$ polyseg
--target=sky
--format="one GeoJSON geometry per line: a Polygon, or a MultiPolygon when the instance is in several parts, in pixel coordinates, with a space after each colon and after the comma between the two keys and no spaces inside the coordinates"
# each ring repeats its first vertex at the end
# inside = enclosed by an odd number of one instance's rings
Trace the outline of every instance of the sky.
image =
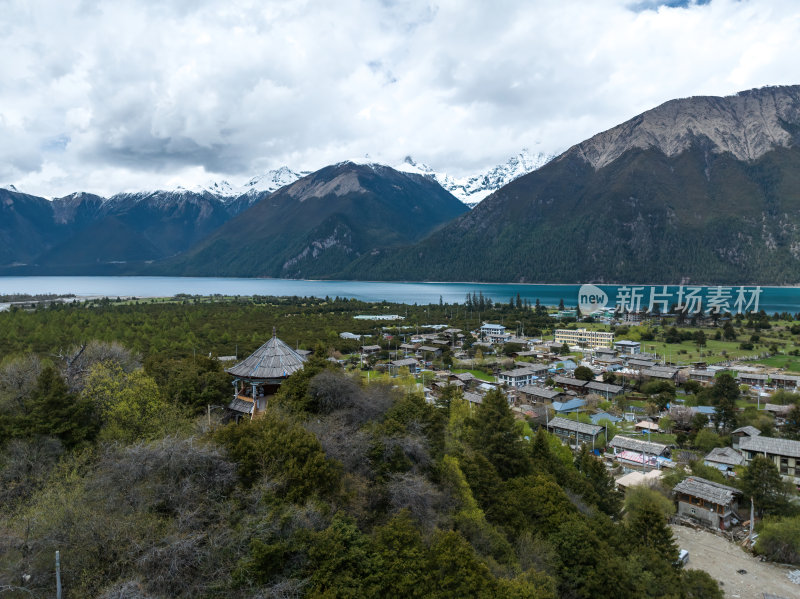
{"type": "Polygon", "coordinates": [[[107,196],[122,191],[193,186],[222,178],[238,186],[254,176],[284,165],[296,170],[313,170],[347,159],[369,157],[378,163],[399,164],[406,155],[458,178],[504,162],[523,148],[552,155],[671,99],[699,95],[726,95],[765,85],[800,84],[800,4],[795,0],[632,1],[628,0],[493,0],[335,0],[134,0],[0,0],[0,185],[11,184],[25,192],[54,197],[82,190],[107,196]]]}

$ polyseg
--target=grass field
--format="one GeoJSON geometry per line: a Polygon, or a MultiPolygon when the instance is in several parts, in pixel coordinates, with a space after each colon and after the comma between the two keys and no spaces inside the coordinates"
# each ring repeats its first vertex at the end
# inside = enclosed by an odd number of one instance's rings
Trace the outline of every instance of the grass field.
{"type": "Polygon", "coordinates": [[[791,372],[800,373],[800,357],[784,355],[777,355],[758,360],[758,363],[771,367],[778,368],[783,368],[791,372]]]}
{"type": "Polygon", "coordinates": [[[467,372],[471,373],[477,378],[484,381],[489,382],[497,382],[495,377],[477,369],[454,369],[451,371],[455,374],[467,372]]]}

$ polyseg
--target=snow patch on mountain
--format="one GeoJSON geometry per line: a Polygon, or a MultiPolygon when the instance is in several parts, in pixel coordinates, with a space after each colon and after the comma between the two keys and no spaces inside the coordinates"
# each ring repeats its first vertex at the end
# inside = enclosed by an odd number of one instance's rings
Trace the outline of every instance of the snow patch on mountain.
{"type": "Polygon", "coordinates": [[[461,178],[455,178],[445,173],[437,171],[425,164],[416,162],[409,156],[395,169],[405,172],[414,173],[433,178],[445,189],[468,206],[473,207],[490,194],[519,177],[529,173],[539,168],[551,160],[555,156],[542,153],[532,154],[526,149],[512,157],[506,162],[478,174],[461,178]]]}

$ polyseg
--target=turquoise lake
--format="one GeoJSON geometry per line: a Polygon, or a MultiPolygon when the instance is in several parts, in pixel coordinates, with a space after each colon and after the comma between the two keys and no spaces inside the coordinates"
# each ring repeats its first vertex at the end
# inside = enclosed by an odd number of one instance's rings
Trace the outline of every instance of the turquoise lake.
{"type": "MultiPolygon", "coordinates": [[[[463,303],[468,293],[480,293],[496,302],[506,302],[517,295],[534,303],[537,298],[545,305],[557,305],[562,298],[566,306],[577,306],[579,285],[531,285],[521,284],[322,281],[243,278],[68,276],[62,277],[32,276],[28,277],[0,277],[0,294],[22,293],[37,294],[47,293],[116,297],[120,296],[151,297],[173,296],[180,293],[196,295],[265,295],[282,296],[345,297],[368,301],[385,301],[399,303],[438,303],[440,298],[447,303],[463,303]]],[[[800,287],[761,287],[758,308],[769,312],[800,312],[800,287]]],[[[638,286],[634,288],[646,306],[650,293],[665,291],[661,286],[638,286]]],[[[616,285],[598,285],[610,298],[609,304],[613,306],[622,286],[616,285]]],[[[720,288],[731,296],[730,305],[734,305],[737,287],[720,288]]],[[[719,294],[719,288],[703,287],[700,295],[719,294]]],[[[677,298],[678,286],[669,286],[666,291],[677,298]]],[[[744,288],[751,293],[755,288],[751,286],[744,288]]]]}

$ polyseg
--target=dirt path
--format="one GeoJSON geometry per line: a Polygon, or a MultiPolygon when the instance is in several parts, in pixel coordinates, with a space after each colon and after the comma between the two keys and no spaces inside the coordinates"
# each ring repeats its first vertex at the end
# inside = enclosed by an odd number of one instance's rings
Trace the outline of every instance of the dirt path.
{"type": "Polygon", "coordinates": [[[679,548],[688,550],[690,554],[688,568],[704,570],[721,583],[727,598],[748,599],[762,599],[765,592],[789,599],[800,597],[800,586],[793,583],[786,577],[790,569],[761,561],[747,553],[740,547],[710,532],[679,526],[671,526],[679,548]],[[747,574],[739,574],[737,570],[746,570],[747,574]]]}

